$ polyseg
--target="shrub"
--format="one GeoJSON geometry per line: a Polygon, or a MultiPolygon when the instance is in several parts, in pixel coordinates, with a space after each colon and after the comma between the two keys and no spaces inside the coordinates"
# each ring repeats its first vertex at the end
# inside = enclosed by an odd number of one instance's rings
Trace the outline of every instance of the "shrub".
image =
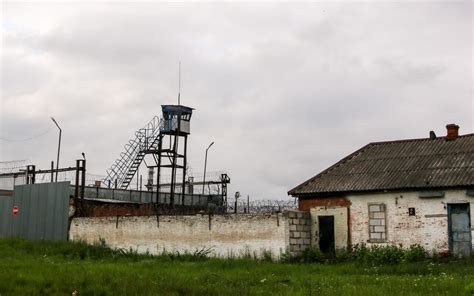
{"type": "Polygon", "coordinates": [[[273,260],[272,252],[273,251],[269,250],[266,249],[262,251],[261,260],[261,261],[272,262],[273,260]]]}
{"type": "Polygon", "coordinates": [[[196,260],[200,260],[209,258],[209,257],[213,251],[213,247],[209,247],[209,248],[196,249],[192,255],[192,257],[196,260]]]}
{"type": "Polygon", "coordinates": [[[375,245],[368,247],[364,244],[358,244],[353,247],[353,258],[357,261],[372,265],[393,264],[404,262],[415,262],[423,260],[427,258],[427,253],[424,248],[419,245],[412,245],[408,248],[404,248],[400,245],[384,245],[386,246],[375,245]]]}
{"type": "Polygon", "coordinates": [[[425,249],[421,246],[417,244],[413,245],[412,245],[407,249],[405,251],[404,261],[407,262],[416,262],[424,260],[427,258],[427,253],[425,249]]]}
{"type": "Polygon", "coordinates": [[[321,263],[325,261],[325,256],[321,251],[319,248],[308,248],[303,251],[302,257],[302,261],[306,263],[321,263]]]}
{"type": "Polygon", "coordinates": [[[465,286],[465,290],[467,294],[472,295],[474,295],[474,282],[471,282],[471,283],[465,286]]]}
{"type": "Polygon", "coordinates": [[[291,254],[290,250],[287,248],[286,247],[285,251],[280,253],[280,256],[279,261],[283,263],[290,263],[294,261],[294,259],[292,255],[291,254]]]}
{"type": "Polygon", "coordinates": [[[344,262],[352,260],[354,258],[353,253],[349,250],[345,248],[341,248],[343,249],[337,249],[335,253],[335,258],[337,262],[344,262]]]}
{"type": "Polygon", "coordinates": [[[196,249],[192,252],[186,250],[183,252],[181,252],[177,250],[171,252],[164,250],[163,251],[159,256],[161,258],[168,259],[172,261],[176,260],[177,261],[189,261],[191,262],[208,260],[213,251],[213,247],[209,247],[211,248],[206,248],[196,249]]]}

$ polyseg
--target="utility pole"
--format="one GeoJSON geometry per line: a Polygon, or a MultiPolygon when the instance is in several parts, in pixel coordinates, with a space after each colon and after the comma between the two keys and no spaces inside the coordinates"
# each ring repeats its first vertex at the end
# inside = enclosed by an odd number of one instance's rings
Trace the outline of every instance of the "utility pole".
{"type": "Polygon", "coordinates": [[[206,171],[207,163],[207,159],[208,151],[214,143],[215,142],[211,142],[207,148],[205,154],[205,160],[204,169],[203,184],[202,193],[204,196],[205,186],[206,171]]]}
{"type": "Polygon", "coordinates": [[[52,120],[58,128],[59,130],[59,140],[57,152],[56,172],[55,178],[55,182],[57,182],[58,176],[59,162],[60,150],[61,140],[62,130],[56,121],[52,116],[51,118],[52,120]]]}

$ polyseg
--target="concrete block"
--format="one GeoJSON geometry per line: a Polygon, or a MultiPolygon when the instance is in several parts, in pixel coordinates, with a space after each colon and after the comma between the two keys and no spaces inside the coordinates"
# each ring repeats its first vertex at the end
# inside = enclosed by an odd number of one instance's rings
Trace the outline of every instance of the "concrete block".
{"type": "Polygon", "coordinates": [[[383,212],[378,212],[374,213],[374,218],[377,219],[384,219],[385,217],[385,213],[383,212]]]}
{"type": "Polygon", "coordinates": [[[373,239],[381,239],[381,233],[370,233],[370,238],[373,239]]]}
{"type": "Polygon", "coordinates": [[[307,223],[307,219],[299,219],[299,224],[302,225],[306,225],[307,223]]]}
{"type": "Polygon", "coordinates": [[[290,225],[289,227],[290,233],[292,231],[296,231],[297,229],[297,225],[290,225]]]}
{"type": "Polygon", "coordinates": [[[374,231],[377,232],[385,232],[385,226],[374,226],[374,231]]]}
{"type": "Polygon", "coordinates": [[[370,205],[369,207],[369,211],[372,212],[379,212],[380,210],[380,206],[378,205],[370,205]]]}
{"type": "Polygon", "coordinates": [[[296,225],[296,230],[299,231],[303,231],[304,229],[304,225],[296,225]]]}
{"type": "Polygon", "coordinates": [[[307,239],[302,240],[304,241],[304,245],[308,245],[308,247],[311,243],[311,241],[309,238],[307,239]]]}
{"type": "Polygon", "coordinates": [[[373,226],[378,225],[382,225],[381,223],[382,219],[370,219],[370,223],[369,225],[373,226]]]}
{"type": "Polygon", "coordinates": [[[300,248],[301,251],[303,251],[309,248],[311,246],[307,245],[301,245],[300,248]]]}
{"type": "Polygon", "coordinates": [[[298,239],[292,238],[290,238],[290,245],[294,245],[298,244],[298,239]]]}
{"type": "Polygon", "coordinates": [[[297,231],[296,232],[292,232],[294,238],[300,238],[301,237],[301,233],[297,231]]]}

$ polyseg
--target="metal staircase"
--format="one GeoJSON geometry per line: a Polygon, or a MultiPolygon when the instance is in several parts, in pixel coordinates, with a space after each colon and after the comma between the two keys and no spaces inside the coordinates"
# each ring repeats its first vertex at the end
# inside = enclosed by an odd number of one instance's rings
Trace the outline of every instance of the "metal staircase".
{"type": "Polygon", "coordinates": [[[122,189],[127,189],[130,183],[134,177],[147,152],[157,149],[160,139],[159,135],[163,125],[162,122],[156,115],[146,126],[135,132],[135,138],[131,139],[124,147],[124,152],[121,153],[119,157],[107,171],[107,177],[101,181],[105,187],[113,186],[122,189]]]}

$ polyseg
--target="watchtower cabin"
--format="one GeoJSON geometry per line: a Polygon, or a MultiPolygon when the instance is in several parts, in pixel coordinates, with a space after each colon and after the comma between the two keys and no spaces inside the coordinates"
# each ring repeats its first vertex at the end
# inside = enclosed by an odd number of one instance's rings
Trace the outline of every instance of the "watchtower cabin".
{"type": "Polygon", "coordinates": [[[162,109],[164,124],[163,123],[162,133],[174,133],[174,134],[178,131],[184,136],[190,134],[190,122],[193,108],[188,107],[180,105],[162,105],[162,109]]]}
{"type": "Polygon", "coordinates": [[[170,175],[170,204],[181,204],[184,200],[186,171],[187,167],[187,139],[190,132],[190,122],[192,115],[193,108],[181,105],[162,105],[163,121],[161,129],[157,157],[157,193],[159,199],[160,191],[160,185],[164,183],[161,177],[166,175],[170,175]],[[175,201],[175,192],[181,192],[179,201],[175,201]],[[181,187],[176,189],[176,183],[180,183],[181,187]]]}

